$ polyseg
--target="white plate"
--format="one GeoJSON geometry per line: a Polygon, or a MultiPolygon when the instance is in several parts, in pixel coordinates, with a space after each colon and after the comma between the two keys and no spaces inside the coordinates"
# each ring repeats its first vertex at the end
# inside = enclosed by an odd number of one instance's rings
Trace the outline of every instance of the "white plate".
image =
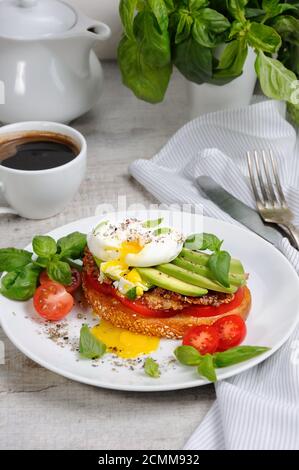
{"type": "MultiPolygon", "coordinates": [[[[77,347],[80,327],[85,320],[76,316],[83,311],[77,307],[67,320],[65,335],[69,337],[69,342],[59,339],[64,348],[49,338],[48,326],[34,313],[31,301],[25,303],[12,301],[0,296],[0,315],[2,327],[7,335],[17,348],[34,361],[46,368],[71,379],[93,385],[112,389],[136,391],[161,391],[181,389],[203,385],[207,382],[199,377],[195,369],[178,364],[174,359],[173,351],[179,341],[162,340],[158,351],[152,355],[161,365],[162,373],[160,378],[153,379],[145,375],[142,368],[144,356],[138,361],[128,361],[117,359],[109,354],[95,362],[79,358],[78,353],[70,347],[70,343],[77,347]]],[[[203,218],[203,231],[214,233],[224,240],[224,246],[235,257],[241,259],[250,277],[248,283],[252,293],[253,301],[252,309],[247,325],[248,333],[244,344],[270,347],[271,350],[262,355],[240,364],[227,368],[217,370],[218,379],[222,380],[242,372],[263,361],[277,350],[288,338],[294,329],[299,319],[299,281],[296,273],[284,256],[271,245],[247,230],[210,218],[203,218]]],[[[69,224],[50,233],[55,239],[77,230],[86,233],[99,221],[96,216],[69,224]]],[[[136,214],[141,219],[156,218],[157,212],[142,212],[136,214]]],[[[113,215],[117,220],[121,220],[130,213],[118,213],[113,215]]],[[[89,325],[94,325],[96,321],[88,312],[87,321],[89,325]]],[[[159,210],[159,215],[166,217],[170,214],[159,210]]],[[[194,223],[197,216],[188,215],[194,223]]]]}

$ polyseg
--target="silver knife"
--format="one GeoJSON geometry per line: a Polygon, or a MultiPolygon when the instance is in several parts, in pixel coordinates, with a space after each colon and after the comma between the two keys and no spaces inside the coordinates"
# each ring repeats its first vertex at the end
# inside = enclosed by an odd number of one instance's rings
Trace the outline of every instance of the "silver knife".
{"type": "Polygon", "coordinates": [[[276,229],[264,223],[258,213],[240,201],[228,192],[217,183],[216,183],[214,179],[208,176],[199,176],[196,180],[199,187],[208,198],[213,201],[216,205],[233,218],[263,238],[278,248],[283,237],[281,233],[276,229]]]}

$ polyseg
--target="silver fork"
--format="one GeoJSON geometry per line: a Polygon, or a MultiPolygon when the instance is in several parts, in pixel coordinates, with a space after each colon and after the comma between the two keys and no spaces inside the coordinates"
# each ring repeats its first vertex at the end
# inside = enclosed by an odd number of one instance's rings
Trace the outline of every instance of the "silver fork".
{"type": "Polygon", "coordinates": [[[252,153],[247,151],[247,159],[252,188],[255,196],[258,211],[260,215],[265,222],[277,224],[282,228],[291,239],[295,248],[299,251],[299,231],[296,226],[292,223],[294,216],[288,206],[283,192],[278,173],[276,161],[271,150],[266,153],[263,149],[261,155],[256,151],[252,153]]]}

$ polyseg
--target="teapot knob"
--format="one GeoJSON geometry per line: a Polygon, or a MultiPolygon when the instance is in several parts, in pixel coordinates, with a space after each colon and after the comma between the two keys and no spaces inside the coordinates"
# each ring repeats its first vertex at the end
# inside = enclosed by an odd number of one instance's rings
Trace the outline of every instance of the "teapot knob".
{"type": "Polygon", "coordinates": [[[29,8],[35,6],[38,2],[38,0],[19,0],[18,3],[20,7],[28,8],[29,6],[29,8]]]}

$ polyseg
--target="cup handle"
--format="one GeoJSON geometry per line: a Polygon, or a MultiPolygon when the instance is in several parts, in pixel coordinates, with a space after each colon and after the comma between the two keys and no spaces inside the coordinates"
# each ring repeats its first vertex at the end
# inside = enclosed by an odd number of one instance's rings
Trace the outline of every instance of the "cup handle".
{"type": "MultiPolygon", "coordinates": [[[[11,214],[18,215],[18,214],[15,210],[8,206],[5,206],[1,207],[0,205],[0,215],[3,214],[11,214]]],[[[0,193],[3,193],[3,184],[0,180],[0,193]]]]}

